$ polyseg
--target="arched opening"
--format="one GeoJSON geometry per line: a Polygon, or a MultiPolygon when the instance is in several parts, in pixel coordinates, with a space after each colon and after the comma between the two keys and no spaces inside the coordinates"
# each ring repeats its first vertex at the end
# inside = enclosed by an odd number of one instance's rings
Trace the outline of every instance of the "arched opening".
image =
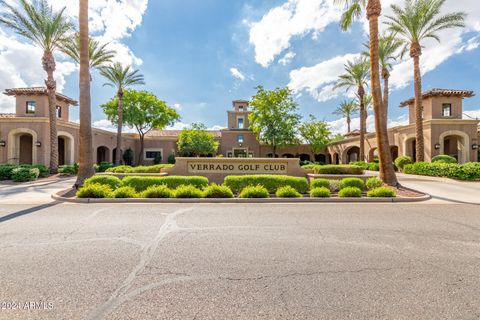
{"type": "Polygon", "coordinates": [[[285,153],[287,154],[283,154],[282,157],[283,158],[294,158],[294,155],[293,154],[285,153]]]}
{"type": "Polygon", "coordinates": [[[332,154],[329,153],[327,157],[327,162],[328,164],[332,164],[333,162],[332,154]]]}
{"type": "Polygon", "coordinates": [[[33,130],[26,128],[20,128],[12,130],[8,133],[7,151],[8,163],[19,164],[37,164],[37,150],[38,148],[35,143],[37,141],[37,133],[33,130]]]}
{"type": "MultiPolygon", "coordinates": [[[[269,153],[265,156],[268,158],[273,158],[273,156],[274,158],[273,153],[269,153]]],[[[279,158],[278,154],[275,154],[275,158],[279,158]]]]}
{"type": "Polygon", "coordinates": [[[99,146],[97,149],[97,164],[99,164],[102,162],[109,162],[109,150],[107,147],[103,146],[99,146]]]}
{"type": "Polygon", "coordinates": [[[33,164],[33,139],[32,135],[28,134],[21,134],[19,138],[19,158],[18,163],[21,164],[33,164]]]}
{"type": "Polygon", "coordinates": [[[375,160],[378,160],[378,150],[376,147],[369,150],[368,158],[368,162],[375,162],[375,160]]]}
{"type": "Polygon", "coordinates": [[[315,162],[322,163],[324,164],[327,163],[327,159],[326,155],[322,154],[316,154],[315,157],[315,162]]]}
{"type": "Polygon", "coordinates": [[[65,145],[65,141],[64,137],[58,137],[58,165],[64,165],[66,164],[65,145]]]}
{"type": "MultiPolygon", "coordinates": [[[[116,152],[117,148],[114,148],[112,152],[112,163],[116,163],[116,152]]],[[[121,164],[123,160],[121,156],[120,161],[121,164]]],[[[121,150],[121,155],[123,155],[123,150],[121,150]]]]}
{"type": "Polygon", "coordinates": [[[354,162],[359,161],[360,148],[357,146],[352,146],[345,151],[343,157],[342,157],[345,164],[349,164],[350,162],[354,162]]]}
{"type": "Polygon", "coordinates": [[[413,161],[416,161],[416,139],[414,138],[408,138],[405,142],[405,155],[411,157],[413,161]]]}
{"type": "Polygon", "coordinates": [[[58,164],[61,165],[70,165],[74,164],[74,139],[72,135],[66,132],[58,132],[58,164]]]}
{"type": "Polygon", "coordinates": [[[333,164],[339,164],[339,157],[338,153],[334,153],[333,156],[333,164]]]}
{"type": "Polygon", "coordinates": [[[470,143],[469,141],[469,137],[466,133],[459,131],[454,130],[445,132],[440,135],[440,154],[443,154],[451,156],[457,159],[458,163],[462,164],[470,160],[469,147],[470,143]]]}
{"type": "Polygon", "coordinates": [[[300,154],[299,153],[298,158],[300,158],[301,161],[310,161],[311,158],[309,154],[300,154]]]}

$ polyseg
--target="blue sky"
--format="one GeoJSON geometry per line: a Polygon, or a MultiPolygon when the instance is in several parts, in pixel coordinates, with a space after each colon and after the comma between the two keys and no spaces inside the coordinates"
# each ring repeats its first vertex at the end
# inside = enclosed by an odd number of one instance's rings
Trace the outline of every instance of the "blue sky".
{"type": "MultiPolygon", "coordinates": [[[[365,21],[356,22],[347,33],[339,31],[338,20],[341,8],[334,7],[329,0],[238,0],[234,1],[214,0],[149,0],[138,0],[133,4],[126,0],[109,1],[99,0],[91,12],[93,34],[101,40],[111,42],[113,48],[119,49],[118,60],[126,64],[132,63],[145,75],[146,85],[135,88],[148,90],[178,109],[182,119],[177,128],[193,122],[201,122],[210,127],[226,125],[226,113],[234,99],[249,99],[255,92],[255,86],[262,85],[269,89],[288,85],[294,90],[302,115],[312,114],[330,122],[335,131],[344,131],[345,121],[336,119],[331,113],[349,93],[332,91],[331,87],[346,61],[363,50],[362,44],[366,39],[365,21]]],[[[448,31],[442,34],[442,44],[426,43],[424,56],[424,89],[439,87],[444,88],[469,89],[480,93],[480,63],[479,30],[480,9],[476,9],[475,0],[447,1],[446,11],[461,10],[470,11],[466,29],[448,31]]],[[[28,63],[18,65],[14,60],[19,51],[29,49],[24,40],[16,37],[2,28],[0,35],[4,40],[0,46],[0,62],[13,64],[13,70],[0,71],[0,87],[41,84],[42,73],[35,75],[25,74],[25,68],[40,62],[32,58],[28,63]],[[12,77],[12,72],[17,73],[20,80],[12,77]]],[[[398,108],[400,102],[411,97],[413,92],[410,62],[406,59],[395,66],[392,75],[393,88],[391,93],[390,116],[392,125],[405,123],[405,110],[398,108]]],[[[99,106],[115,94],[112,88],[103,86],[103,78],[95,73],[92,88],[93,117],[96,127],[111,128],[99,106]]],[[[66,94],[74,98],[78,97],[78,75],[76,65],[59,56],[59,87],[66,94]]],[[[480,97],[465,100],[464,107],[471,115],[480,116],[480,97]]],[[[402,3],[402,0],[385,0],[384,11],[388,15],[388,3],[402,3]]],[[[69,3],[68,11],[75,20],[76,7],[69,3]]],[[[0,111],[8,110],[8,101],[0,101],[0,111]]],[[[64,5],[61,0],[50,0],[57,7],[64,5]]],[[[76,120],[78,111],[74,107],[71,118],[76,120]]]]}

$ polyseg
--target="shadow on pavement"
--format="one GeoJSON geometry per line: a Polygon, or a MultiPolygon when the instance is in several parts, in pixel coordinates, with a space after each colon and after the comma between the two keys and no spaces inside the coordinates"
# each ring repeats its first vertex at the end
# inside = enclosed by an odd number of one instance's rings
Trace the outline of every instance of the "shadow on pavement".
{"type": "Polygon", "coordinates": [[[53,202],[37,206],[26,209],[12,213],[2,217],[0,217],[0,223],[1,223],[20,217],[24,215],[30,214],[38,211],[52,207],[60,203],[61,202],[54,201],[56,202],[53,202]]]}

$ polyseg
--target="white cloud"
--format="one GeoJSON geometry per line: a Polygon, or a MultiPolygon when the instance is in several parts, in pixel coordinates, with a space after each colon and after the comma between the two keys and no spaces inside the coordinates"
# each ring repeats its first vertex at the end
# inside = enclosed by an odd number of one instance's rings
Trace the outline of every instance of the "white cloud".
{"type": "Polygon", "coordinates": [[[183,108],[181,104],[177,103],[175,103],[174,105],[173,103],[173,108],[174,108],[179,111],[181,111],[183,108]]]}
{"type": "Polygon", "coordinates": [[[246,79],[245,75],[236,68],[235,67],[231,67],[233,68],[230,68],[230,72],[233,77],[241,81],[244,81],[246,79]]]}
{"type": "MultiPolygon", "coordinates": [[[[106,119],[102,119],[102,120],[95,121],[92,123],[92,127],[99,129],[100,129],[117,133],[117,128],[116,126],[112,124],[112,122],[106,119]]],[[[123,126],[122,128],[122,132],[125,133],[137,133],[137,131],[133,128],[131,128],[127,126],[123,126]]]]}
{"type": "Polygon", "coordinates": [[[333,5],[332,0],[289,0],[282,5],[274,8],[264,15],[261,20],[250,24],[250,43],[254,45],[256,62],[264,67],[268,67],[279,54],[284,50],[290,47],[292,37],[304,36],[311,32],[315,38],[331,23],[339,20],[341,14],[341,10],[333,5]]]}
{"type": "Polygon", "coordinates": [[[329,60],[326,60],[312,67],[304,67],[291,71],[289,87],[296,92],[305,90],[319,102],[326,101],[336,97],[342,92],[334,89],[334,83],[338,80],[338,76],[344,72],[344,66],[347,61],[352,60],[360,56],[359,54],[347,54],[345,55],[335,57],[329,60]]]}
{"type": "Polygon", "coordinates": [[[296,55],[294,52],[287,52],[284,56],[285,57],[281,58],[278,62],[282,65],[285,66],[291,62],[296,55]]]}
{"type": "Polygon", "coordinates": [[[464,111],[463,119],[471,119],[469,120],[475,119],[480,120],[480,109],[476,109],[478,110],[474,110],[464,111]]]}
{"type": "MultiPolygon", "coordinates": [[[[343,134],[347,134],[347,123],[346,118],[342,118],[337,120],[329,121],[328,124],[332,133],[336,134],[338,133],[343,134]]],[[[396,118],[388,120],[388,128],[391,128],[406,125],[410,122],[408,120],[408,115],[402,115],[396,118]]],[[[367,126],[367,132],[375,132],[375,124],[373,115],[369,115],[366,122],[367,126]]],[[[360,118],[356,117],[351,119],[351,130],[360,130],[360,118]]]]}

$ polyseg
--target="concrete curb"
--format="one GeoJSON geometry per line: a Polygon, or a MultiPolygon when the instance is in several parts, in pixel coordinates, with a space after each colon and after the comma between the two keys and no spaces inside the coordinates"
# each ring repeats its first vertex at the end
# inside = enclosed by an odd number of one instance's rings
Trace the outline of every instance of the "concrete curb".
{"type": "Polygon", "coordinates": [[[235,198],[227,199],[208,199],[204,198],[186,199],[150,199],[140,198],[118,199],[104,199],[82,198],[67,198],[63,196],[73,189],[67,189],[52,195],[53,200],[71,203],[153,203],[196,203],[200,204],[207,203],[287,203],[398,203],[421,202],[431,199],[431,195],[425,195],[420,197],[410,198],[311,198],[307,197],[303,198],[272,198],[250,199],[235,198]]]}

